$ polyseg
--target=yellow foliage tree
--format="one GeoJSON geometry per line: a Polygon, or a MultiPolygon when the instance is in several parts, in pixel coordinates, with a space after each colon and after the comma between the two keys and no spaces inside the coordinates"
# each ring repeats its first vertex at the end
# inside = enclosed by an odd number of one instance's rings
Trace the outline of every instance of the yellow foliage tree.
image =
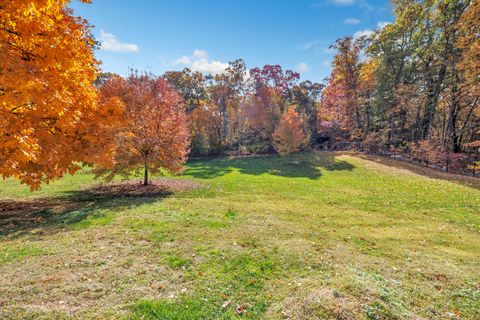
{"type": "Polygon", "coordinates": [[[118,104],[114,99],[102,104],[97,104],[97,92],[93,85],[97,72],[98,63],[95,59],[93,53],[95,42],[91,35],[91,27],[85,19],[73,16],[72,10],[67,7],[69,0],[2,0],[0,4],[0,176],[18,178],[33,189],[38,188],[40,184],[59,177],[66,173],[72,173],[79,169],[78,161],[107,160],[108,152],[97,152],[102,147],[98,139],[109,126],[115,123],[115,116],[118,111],[118,104]]]}

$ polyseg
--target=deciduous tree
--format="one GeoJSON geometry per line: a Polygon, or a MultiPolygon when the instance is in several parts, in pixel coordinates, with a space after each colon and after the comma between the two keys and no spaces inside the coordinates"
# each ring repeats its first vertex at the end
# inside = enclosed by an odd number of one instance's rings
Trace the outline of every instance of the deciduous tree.
{"type": "Polygon", "coordinates": [[[91,35],[91,29],[87,21],[79,17],[74,17],[71,9],[67,8],[68,0],[49,1],[33,0],[1,0],[0,5],[0,176],[18,178],[33,189],[38,188],[41,182],[47,182],[59,177],[68,172],[72,173],[79,169],[78,161],[90,161],[93,154],[99,154],[95,149],[99,147],[102,131],[116,122],[114,116],[117,109],[115,103],[97,104],[97,93],[93,85],[97,71],[97,63],[93,54],[95,42],[91,35]]]}
{"type": "Polygon", "coordinates": [[[303,123],[296,111],[294,107],[290,107],[282,116],[278,125],[273,134],[273,145],[276,151],[281,155],[285,155],[296,152],[300,150],[301,146],[305,139],[305,135],[303,131],[303,123]]]}
{"type": "Polygon", "coordinates": [[[144,176],[143,183],[147,186],[149,179],[149,172],[157,173],[164,169],[174,172],[181,171],[183,163],[186,161],[190,142],[184,103],[182,98],[169,84],[165,79],[145,74],[132,73],[127,79],[115,77],[106,81],[101,88],[101,93],[103,98],[119,97],[124,103],[123,117],[123,124],[114,130],[111,135],[115,152],[113,166],[99,166],[96,170],[97,176],[104,176],[108,181],[118,174],[127,177],[132,174],[143,170],[144,176]]]}
{"type": "Polygon", "coordinates": [[[352,129],[360,129],[362,124],[361,120],[359,94],[359,71],[360,67],[359,60],[360,47],[354,42],[352,38],[348,36],[337,40],[333,47],[339,52],[335,55],[332,67],[332,73],[327,86],[323,92],[322,103],[322,117],[327,121],[332,122],[338,127],[346,133],[350,135],[352,129]]]}
{"type": "Polygon", "coordinates": [[[186,68],[181,71],[169,71],[165,73],[163,77],[170,83],[177,92],[181,94],[185,102],[187,112],[190,113],[198,107],[204,105],[207,97],[207,93],[205,83],[205,79],[203,75],[197,71],[193,72],[188,68],[186,68]]]}

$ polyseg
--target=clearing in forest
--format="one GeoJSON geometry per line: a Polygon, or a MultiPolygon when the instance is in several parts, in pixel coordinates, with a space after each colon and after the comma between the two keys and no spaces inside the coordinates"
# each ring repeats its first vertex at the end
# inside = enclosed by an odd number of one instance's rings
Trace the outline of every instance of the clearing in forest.
{"type": "Polygon", "coordinates": [[[227,319],[238,318],[295,319],[393,319],[397,318],[440,319],[454,318],[475,319],[480,309],[480,191],[474,180],[450,181],[432,178],[428,169],[416,172],[396,162],[327,152],[309,152],[288,157],[268,156],[196,160],[188,162],[183,176],[160,178],[146,190],[137,181],[100,186],[87,171],[75,176],[67,176],[32,194],[27,189],[8,179],[0,184],[0,318],[65,319],[74,318],[119,319],[227,319]]]}

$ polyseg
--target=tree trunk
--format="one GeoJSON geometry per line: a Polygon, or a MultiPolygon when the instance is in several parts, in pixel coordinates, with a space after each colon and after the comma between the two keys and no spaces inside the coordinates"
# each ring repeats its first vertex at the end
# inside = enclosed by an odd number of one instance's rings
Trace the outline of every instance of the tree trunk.
{"type": "Polygon", "coordinates": [[[449,172],[449,162],[450,152],[447,152],[446,165],[446,172],[449,172]]]}
{"type": "Polygon", "coordinates": [[[317,120],[318,120],[317,117],[316,109],[315,108],[311,108],[315,111],[311,112],[310,111],[309,121],[309,125],[311,132],[310,142],[312,146],[315,146],[317,142],[318,137],[317,120]]]}
{"type": "Polygon", "coordinates": [[[146,161],[145,160],[144,167],[144,178],[143,185],[146,185],[144,186],[148,185],[148,166],[146,161]]]}
{"type": "MultiPolygon", "coordinates": [[[[441,93],[442,89],[443,82],[446,74],[446,63],[444,62],[440,67],[436,81],[429,74],[427,77],[427,89],[428,94],[427,94],[423,117],[421,127],[421,139],[424,140],[428,139],[430,131],[431,124],[435,116],[439,98],[441,93]]],[[[429,71],[427,67],[427,74],[429,71]]]]}

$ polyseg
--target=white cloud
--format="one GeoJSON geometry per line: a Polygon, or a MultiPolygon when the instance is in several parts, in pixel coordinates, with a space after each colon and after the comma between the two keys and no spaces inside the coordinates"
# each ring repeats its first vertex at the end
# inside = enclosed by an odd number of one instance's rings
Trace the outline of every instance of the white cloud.
{"type": "Polygon", "coordinates": [[[319,44],[320,41],[318,40],[312,40],[314,41],[310,41],[306,43],[302,46],[299,48],[303,51],[305,51],[311,49],[315,47],[319,44]]]}
{"type": "Polygon", "coordinates": [[[304,45],[303,45],[301,49],[305,51],[306,50],[310,49],[313,45],[313,42],[309,42],[307,43],[304,45]]]}
{"type": "MultiPolygon", "coordinates": [[[[374,34],[375,32],[374,30],[368,29],[363,29],[365,30],[360,30],[355,33],[353,37],[354,39],[358,39],[363,36],[367,36],[368,37],[374,34]]],[[[381,21],[377,23],[377,29],[382,29],[386,26],[392,23],[389,22],[381,21]]]]}
{"type": "Polygon", "coordinates": [[[390,22],[382,21],[377,23],[377,27],[380,29],[382,29],[388,25],[392,23],[390,22]]]}
{"type": "Polygon", "coordinates": [[[229,66],[228,63],[224,63],[219,61],[209,61],[205,59],[205,60],[201,59],[203,60],[194,61],[191,66],[192,70],[197,71],[204,73],[218,74],[223,73],[228,66],[229,66]]]}
{"type": "Polygon", "coordinates": [[[192,59],[188,56],[183,56],[175,60],[173,64],[176,65],[187,65],[191,63],[192,61],[192,59]]]}
{"type": "Polygon", "coordinates": [[[305,51],[309,49],[315,45],[314,41],[311,41],[306,43],[302,46],[302,50],[305,51]]]}
{"type": "Polygon", "coordinates": [[[352,5],[357,1],[355,0],[334,0],[332,1],[335,5],[342,6],[348,6],[352,5]]]}
{"type": "Polygon", "coordinates": [[[139,51],[139,47],[135,44],[126,43],[119,41],[115,35],[110,33],[108,33],[101,29],[100,33],[99,40],[101,43],[101,50],[117,52],[137,52],[139,51]]]}
{"type": "Polygon", "coordinates": [[[349,19],[345,19],[344,22],[344,23],[352,25],[360,23],[360,20],[355,18],[347,18],[349,19]]]}
{"type": "Polygon", "coordinates": [[[197,71],[208,74],[216,74],[223,73],[229,65],[226,63],[219,61],[210,61],[209,58],[208,52],[203,50],[195,49],[191,56],[184,56],[180,57],[174,61],[173,65],[185,65],[190,67],[193,71],[197,71]]]}
{"type": "Polygon", "coordinates": [[[200,59],[208,58],[208,54],[207,52],[203,50],[195,49],[193,52],[193,57],[200,59]]]}
{"type": "MultiPolygon", "coordinates": [[[[375,9],[375,7],[371,5],[366,1],[368,0],[322,0],[324,1],[317,2],[311,5],[311,7],[317,8],[321,8],[329,6],[337,6],[341,7],[352,6],[356,6],[366,11],[371,11],[375,9]]],[[[381,10],[381,7],[377,8],[381,10]]]]}
{"type": "Polygon", "coordinates": [[[359,7],[365,10],[366,11],[371,11],[375,9],[376,8],[365,1],[363,1],[359,3],[359,7]]]}
{"type": "Polygon", "coordinates": [[[309,71],[310,68],[309,67],[307,63],[303,62],[299,63],[296,67],[296,71],[300,73],[304,73],[309,71]]]}
{"type": "Polygon", "coordinates": [[[375,33],[374,32],[374,31],[370,29],[363,29],[365,30],[361,30],[354,33],[353,37],[355,40],[360,38],[364,36],[368,37],[375,33]]]}

